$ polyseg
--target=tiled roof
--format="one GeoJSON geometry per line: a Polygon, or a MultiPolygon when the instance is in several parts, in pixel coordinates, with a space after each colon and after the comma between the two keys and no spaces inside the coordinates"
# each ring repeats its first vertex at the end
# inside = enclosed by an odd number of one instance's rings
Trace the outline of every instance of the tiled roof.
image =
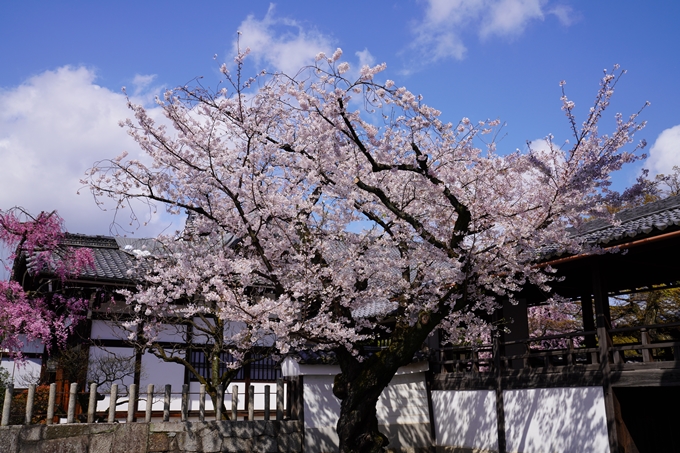
{"type": "MultiPolygon", "coordinates": [[[[137,249],[146,249],[153,251],[156,246],[155,240],[149,239],[133,239],[104,236],[93,236],[69,233],[64,238],[60,246],[64,248],[87,248],[91,250],[94,260],[94,268],[88,268],[82,272],[79,278],[84,279],[123,281],[129,281],[128,271],[134,267],[134,257],[130,251],[137,249]]],[[[30,269],[33,260],[30,256],[26,263],[30,269]]]]}
{"type": "Polygon", "coordinates": [[[600,219],[586,223],[575,235],[584,239],[586,243],[604,245],[643,236],[659,234],[663,231],[680,227],[680,196],[675,196],[622,211],[614,215],[616,221],[613,223],[605,219],[600,219]]]}

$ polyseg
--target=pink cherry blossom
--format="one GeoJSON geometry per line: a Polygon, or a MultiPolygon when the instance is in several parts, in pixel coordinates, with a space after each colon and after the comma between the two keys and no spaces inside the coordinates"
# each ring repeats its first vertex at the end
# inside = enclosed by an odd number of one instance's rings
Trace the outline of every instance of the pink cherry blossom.
{"type": "Polygon", "coordinates": [[[64,344],[68,336],[83,317],[83,312],[87,307],[87,300],[70,296],[67,287],[68,278],[77,275],[84,269],[93,265],[93,258],[89,250],[81,249],[74,251],[59,247],[63,236],[63,222],[56,212],[48,213],[42,212],[34,218],[20,208],[14,208],[7,211],[0,211],[0,242],[5,247],[13,250],[4,266],[12,272],[11,281],[0,281],[0,348],[9,352],[11,356],[21,359],[21,350],[25,342],[40,341],[49,349],[53,344],[64,344]],[[46,283],[33,283],[32,276],[38,273],[54,276],[54,289],[51,280],[46,283]],[[24,263],[30,258],[30,266],[26,270],[24,263]],[[25,291],[24,284],[30,287],[25,291]]]}

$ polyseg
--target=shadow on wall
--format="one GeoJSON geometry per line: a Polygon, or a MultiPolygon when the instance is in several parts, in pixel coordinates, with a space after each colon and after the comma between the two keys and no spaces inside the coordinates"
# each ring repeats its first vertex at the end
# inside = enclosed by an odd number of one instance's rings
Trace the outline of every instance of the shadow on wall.
{"type": "MultiPolygon", "coordinates": [[[[389,386],[383,391],[377,405],[379,429],[390,439],[389,448],[426,448],[432,445],[429,421],[429,411],[424,376],[422,372],[395,376],[389,386]]],[[[320,376],[306,375],[304,379],[304,416],[306,453],[338,451],[338,439],[336,428],[340,410],[340,402],[332,393],[333,376],[325,375],[320,376]]]]}
{"type": "Polygon", "coordinates": [[[566,453],[580,453],[584,452],[609,453],[608,435],[603,392],[602,387],[583,387],[577,388],[526,389],[504,391],[507,452],[538,453],[549,451],[558,451],[566,453]]]}
{"type": "Polygon", "coordinates": [[[498,451],[497,426],[497,420],[495,406],[495,391],[483,391],[432,391],[432,397],[433,413],[435,424],[436,445],[463,448],[498,451]]]}

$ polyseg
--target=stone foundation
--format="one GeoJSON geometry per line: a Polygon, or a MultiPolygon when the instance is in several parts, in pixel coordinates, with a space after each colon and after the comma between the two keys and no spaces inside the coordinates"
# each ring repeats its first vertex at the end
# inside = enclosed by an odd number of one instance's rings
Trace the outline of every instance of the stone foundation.
{"type": "Polygon", "coordinates": [[[279,453],[302,453],[302,421],[212,421],[210,422],[172,422],[117,424],[87,424],[12,426],[0,427],[0,450],[6,453],[102,453],[215,453],[219,452],[238,453],[244,452],[279,453]]]}

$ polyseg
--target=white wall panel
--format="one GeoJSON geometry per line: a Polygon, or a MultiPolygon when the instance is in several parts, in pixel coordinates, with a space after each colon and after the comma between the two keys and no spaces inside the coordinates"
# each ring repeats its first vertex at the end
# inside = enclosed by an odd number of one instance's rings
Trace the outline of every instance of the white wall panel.
{"type": "MultiPolygon", "coordinates": [[[[181,393],[184,382],[184,366],[175,363],[165,362],[151,354],[145,353],[142,357],[142,375],[140,381],[140,392],[146,392],[148,384],[155,384],[154,397],[152,410],[163,411],[165,385],[169,383],[172,387],[171,410],[181,410],[181,393]]],[[[146,407],[145,403],[140,402],[139,409],[143,411],[146,407]]]]}
{"type": "Polygon", "coordinates": [[[497,429],[497,420],[495,406],[495,391],[483,391],[432,391],[432,397],[433,413],[435,424],[436,445],[464,448],[471,448],[483,450],[498,450],[497,429]]]}
{"type": "Polygon", "coordinates": [[[0,364],[1,367],[7,370],[10,380],[16,388],[27,388],[28,385],[37,383],[40,377],[42,363],[41,359],[32,358],[28,358],[21,362],[7,358],[3,358],[0,364]]]}
{"type": "Polygon", "coordinates": [[[527,453],[552,451],[566,453],[609,453],[609,448],[603,390],[599,387],[582,387],[576,388],[530,389],[504,391],[504,397],[507,451],[527,453]]]}

